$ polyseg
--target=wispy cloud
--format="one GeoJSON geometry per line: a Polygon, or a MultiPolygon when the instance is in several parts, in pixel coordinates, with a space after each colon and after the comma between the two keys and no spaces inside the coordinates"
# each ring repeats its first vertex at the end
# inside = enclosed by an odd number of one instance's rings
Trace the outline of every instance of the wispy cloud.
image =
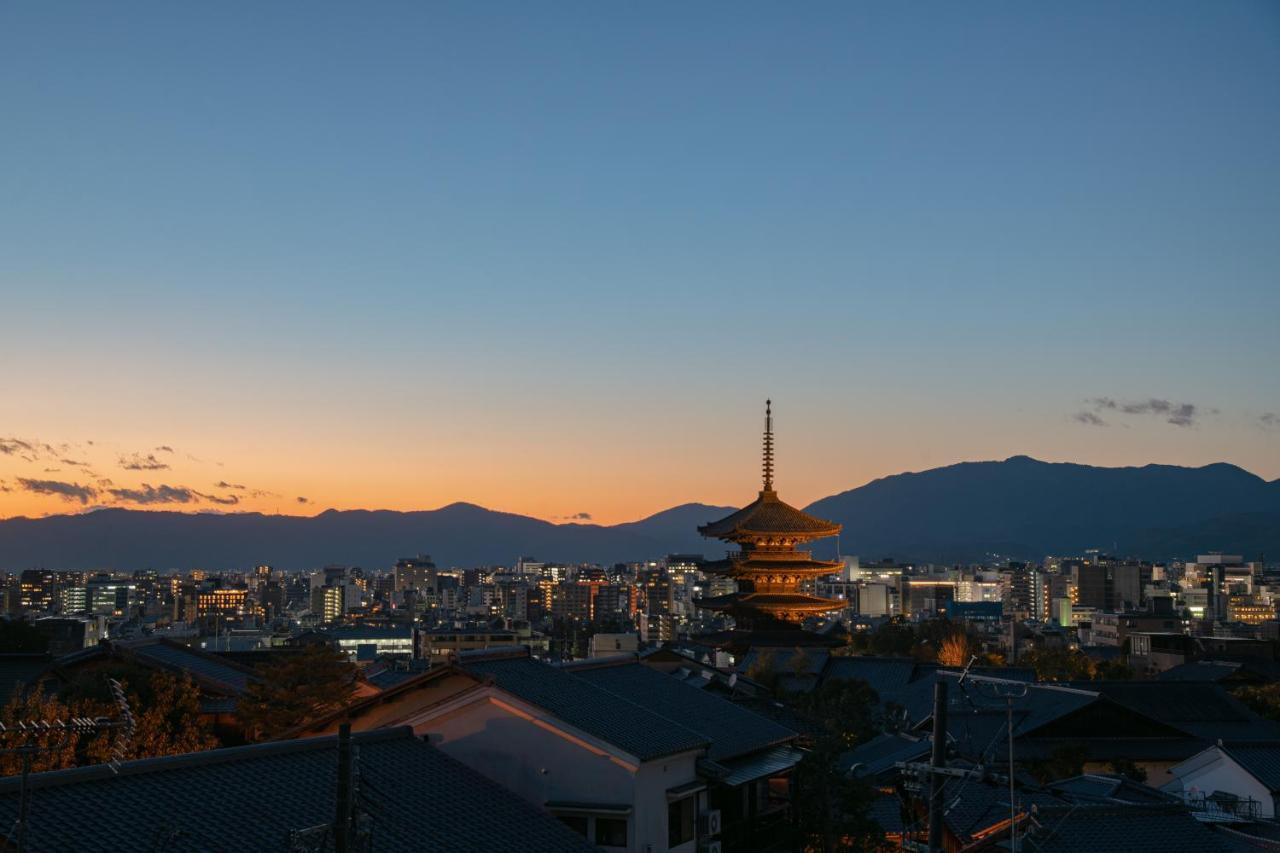
{"type": "Polygon", "coordinates": [[[298,504],[310,504],[310,499],[303,496],[299,496],[295,499],[298,504]]]}
{"type": "Polygon", "coordinates": [[[33,456],[36,452],[36,445],[27,441],[12,437],[7,438],[0,438],[0,454],[8,455],[33,456]]]}
{"type": "Polygon", "coordinates": [[[89,467],[90,463],[67,458],[62,458],[58,460],[63,464],[74,467],[89,467]]]}
{"type": "Polygon", "coordinates": [[[240,501],[240,497],[236,495],[228,495],[224,496],[205,494],[201,493],[200,497],[207,501],[217,504],[224,505],[237,505],[240,501]]]}
{"type": "Polygon", "coordinates": [[[156,452],[165,452],[171,454],[175,452],[171,446],[165,445],[161,445],[154,448],[156,452]]]}
{"type": "Polygon", "coordinates": [[[1268,412],[1259,416],[1258,421],[1261,426],[1266,429],[1280,429],[1280,413],[1268,412]]]}
{"type": "Polygon", "coordinates": [[[16,483],[23,490],[37,494],[56,496],[66,501],[77,501],[83,505],[87,505],[89,501],[97,497],[100,491],[92,486],[69,482],[40,479],[19,478],[16,483]]]}
{"type": "Polygon", "coordinates": [[[230,490],[246,491],[247,487],[242,484],[231,483],[224,481],[219,481],[213,486],[216,488],[230,490]]]}
{"type": "Polygon", "coordinates": [[[157,459],[154,454],[143,455],[138,453],[134,453],[128,456],[120,456],[119,463],[124,470],[163,470],[171,468],[168,464],[157,459]]]}
{"type": "MultiPolygon", "coordinates": [[[[1160,417],[1167,423],[1181,427],[1190,427],[1196,425],[1200,417],[1206,414],[1216,414],[1218,410],[1184,402],[1176,402],[1154,397],[1143,400],[1123,401],[1108,397],[1097,397],[1086,401],[1093,411],[1082,414],[1095,414],[1101,412],[1113,412],[1117,414],[1160,417]]],[[[1104,425],[1092,421],[1082,420],[1078,414],[1075,419],[1080,422],[1092,425],[1104,425]]]]}
{"type": "Polygon", "coordinates": [[[163,504],[185,504],[199,502],[201,495],[188,487],[164,485],[155,486],[145,483],[139,488],[113,488],[108,490],[108,494],[120,501],[144,505],[163,504]]]}
{"type": "Polygon", "coordinates": [[[1072,419],[1079,423],[1092,426],[1105,427],[1109,424],[1096,414],[1090,411],[1081,410],[1073,415],[1072,419]]]}

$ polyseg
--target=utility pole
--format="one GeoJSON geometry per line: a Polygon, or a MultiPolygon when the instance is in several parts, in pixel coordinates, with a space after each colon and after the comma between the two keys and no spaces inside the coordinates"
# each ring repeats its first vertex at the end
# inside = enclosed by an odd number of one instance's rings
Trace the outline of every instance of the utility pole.
{"type": "Polygon", "coordinates": [[[935,683],[933,717],[933,738],[931,759],[930,792],[928,843],[931,853],[942,853],[943,818],[943,799],[944,773],[935,772],[946,767],[947,713],[947,702],[948,684],[940,677],[935,683]]]}
{"type": "Polygon", "coordinates": [[[351,754],[350,723],[343,723],[339,725],[338,738],[338,770],[334,832],[334,853],[348,853],[349,845],[352,804],[351,773],[351,754]]]}

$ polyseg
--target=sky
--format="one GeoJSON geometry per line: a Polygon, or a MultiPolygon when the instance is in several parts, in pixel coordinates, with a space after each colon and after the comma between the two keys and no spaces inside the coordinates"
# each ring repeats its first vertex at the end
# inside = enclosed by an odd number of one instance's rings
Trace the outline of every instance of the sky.
{"type": "Polygon", "coordinates": [[[626,522],[687,501],[743,505],[758,488],[763,399],[775,400],[779,493],[799,505],[892,473],[1017,454],[1100,465],[1235,463],[1268,479],[1280,478],[1280,12],[1275,2],[703,3],[51,3],[9,0],[0,18],[0,517],[80,512],[103,506],[311,514],[329,508],[429,509],[460,500],[557,521],[626,522]]]}

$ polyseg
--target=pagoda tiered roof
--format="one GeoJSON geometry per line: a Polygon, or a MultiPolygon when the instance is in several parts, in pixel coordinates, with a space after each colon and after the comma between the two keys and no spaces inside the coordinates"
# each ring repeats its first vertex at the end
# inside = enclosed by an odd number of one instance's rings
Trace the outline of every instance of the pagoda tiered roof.
{"type": "Polygon", "coordinates": [[[802,541],[836,535],[841,529],[841,525],[812,516],[782,501],[773,489],[769,488],[760,491],[757,499],[750,504],[722,519],[701,526],[697,529],[704,537],[735,540],[741,537],[766,537],[772,535],[802,541]]]}

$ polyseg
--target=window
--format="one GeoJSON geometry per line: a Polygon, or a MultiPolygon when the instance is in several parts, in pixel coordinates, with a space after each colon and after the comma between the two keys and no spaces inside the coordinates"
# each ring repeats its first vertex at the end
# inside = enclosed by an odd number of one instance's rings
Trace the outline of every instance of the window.
{"type": "Polygon", "coordinates": [[[626,819],[597,817],[595,821],[595,843],[600,846],[621,847],[626,847],[628,843],[627,823],[626,819]]]}
{"type": "Polygon", "coordinates": [[[691,796],[670,803],[668,807],[668,846],[673,847],[693,840],[695,836],[696,816],[696,796],[691,796]]]}
{"type": "Polygon", "coordinates": [[[586,817],[580,816],[562,815],[557,817],[562,822],[585,838],[588,831],[588,822],[586,817]]]}

